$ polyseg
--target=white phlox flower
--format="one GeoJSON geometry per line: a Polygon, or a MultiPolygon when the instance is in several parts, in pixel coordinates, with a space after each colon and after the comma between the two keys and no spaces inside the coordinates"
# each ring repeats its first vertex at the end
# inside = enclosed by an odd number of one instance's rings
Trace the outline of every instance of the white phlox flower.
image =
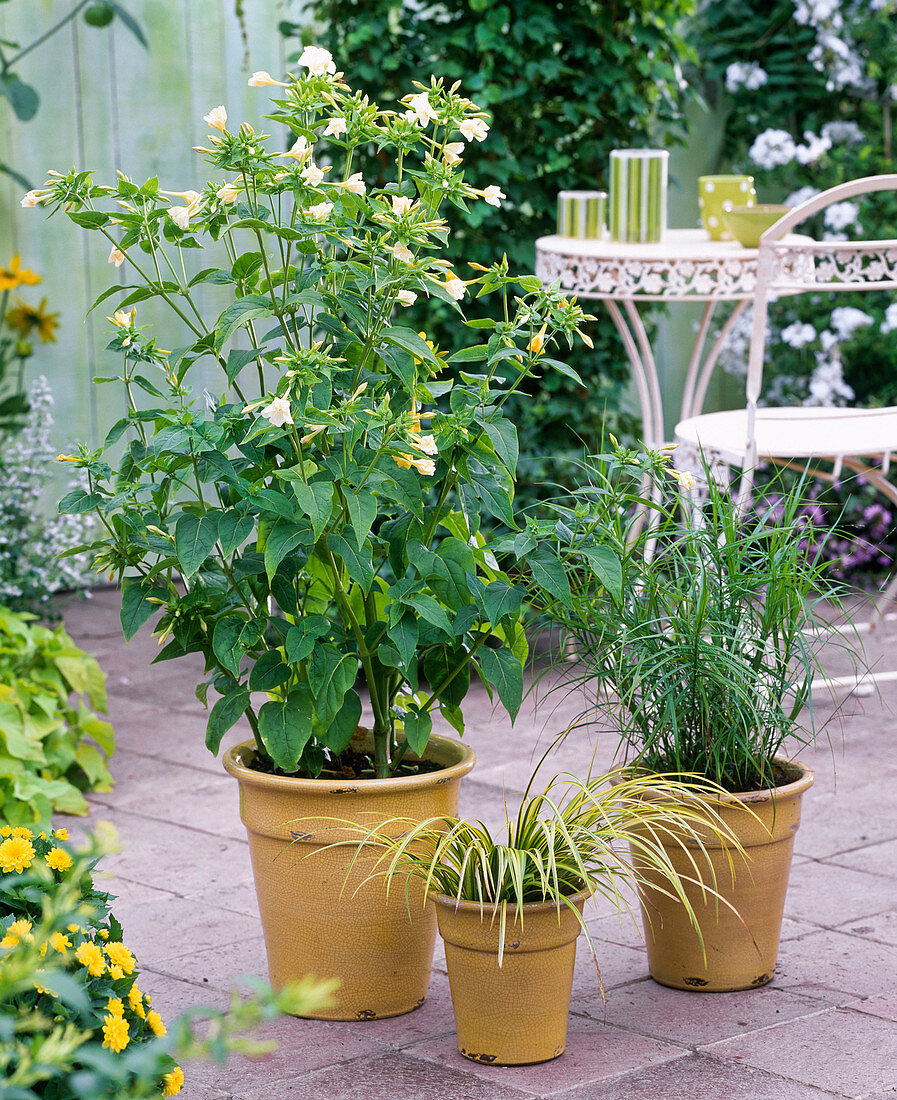
{"type": "Polygon", "coordinates": [[[769,169],[790,163],[794,160],[796,152],[796,145],[791,135],[787,131],[770,128],[758,135],[751,146],[748,155],[753,162],[764,168],[769,169]]]}
{"type": "Polygon", "coordinates": [[[271,423],[272,426],[281,427],[287,424],[293,425],[292,409],[290,402],[287,398],[279,397],[274,397],[270,403],[262,409],[260,415],[271,423]]]}
{"type": "Polygon", "coordinates": [[[336,116],[332,116],[323,132],[323,136],[338,137],[347,132],[347,122],[344,117],[336,116]]]}
{"type": "Polygon", "coordinates": [[[781,338],[786,344],[795,349],[800,349],[815,339],[817,335],[816,329],[811,324],[798,321],[797,320],[783,329],[781,333],[781,338]]]}
{"type": "Polygon", "coordinates": [[[311,76],[321,76],[329,74],[334,74],[336,70],[332,55],[329,51],[321,47],[307,45],[298,60],[298,65],[307,68],[311,76]]]}
{"type": "Polygon", "coordinates": [[[461,133],[468,142],[475,140],[479,142],[483,142],[488,134],[489,127],[483,119],[477,118],[471,118],[463,121],[458,128],[461,133]]]}
{"type": "Polygon", "coordinates": [[[224,105],[220,105],[211,109],[209,113],[203,116],[203,120],[210,127],[225,132],[227,120],[227,113],[224,105]]]}
{"type": "Polygon", "coordinates": [[[437,115],[430,102],[428,91],[424,91],[408,99],[408,109],[405,114],[406,117],[424,127],[430,122],[437,120],[437,115]]]}
{"type": "Polygon", "coordinates": [[[486,203],[499,209],[502,200],[507,198],[498,185],[488,185],[481,193],[483,198],[486,203]]]}

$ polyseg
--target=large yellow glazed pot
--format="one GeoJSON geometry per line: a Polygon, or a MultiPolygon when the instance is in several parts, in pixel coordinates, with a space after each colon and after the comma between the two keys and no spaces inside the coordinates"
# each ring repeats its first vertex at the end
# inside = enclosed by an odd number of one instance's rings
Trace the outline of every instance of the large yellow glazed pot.
{"type": "MultiPolygon", "coordinates": [[[[686,893],[692,903],[704,940],[706,956],[681,902],[650,888],[641,892],[643,922],[651,977],[661,984],[678,989],[711,992],[733,991],[763,986],[774,977],[795,833],[799,827],[802,795],[814,782],[813,772],[802,763],[776,759],[788,782],[773,789],[735,794],[711,804],[745,850],[743,855],[710,835],[702,836],[716,880],[715,889],[737,912],[697,885],[686,883],[686,893]]],[[[688,848],[696,863],[694,867],[681,848],[672,843],[666,851],[679,874],[695,877],[695,867],[705,883],[713,885],[706,858],[692,845],[688,848]]],[[[642,868],[650,881],[652,872],[642,868]]]]}
{"type": "MultiPolygon", "coordinates": [[[[253,741],[241,743],[224,754],[224,767],[239,781],[241,819],[246,826],[272,985],[276,988],[307,975],[341,979],[332,1004],[314,1014],[316,1018],[335,1020],[375,1019],[403,1014],[425,1003],[436,933],[434,907],[425,904],[422,882],[396,882],[387,894],[382,877],[366,883],[373,861],[362,857],[349,871],[361,834],[350,828],[340,828],[335,821],[350,821],[367,829],[394,816],[419,821],[434,816],[456,816],[460,782],[475,764],[474,751],[452,739],[433,735],[427,747],[425,758],[442,766],[439,770],[417,776],[349,781],[271,776],[248,767],[256,752],[253,741]],[[355,842],[344,847],[328,847],[340,841],[355,842]]],[[[352,743],[355,748],[369,748],[370,734],[361,730],[352,743]]]]}
{"type": "MultiPolygon", "coordinates": [[[[562,905],[560,913],[552,903],[527,903],[521,908],[508,906],[502,967],[498,968],[499,918],[489,905],[460,901],[434,894],[440,934],[443,938],[460,1054],[467,1058],[484,1064],[515,1065],[542,1062],[558,1057],[565,1049],[577,938],[581,928],[574,912],[562,905]]],[[[582,893],[568,899],[580,913],[587,895],[582,893]]]]}

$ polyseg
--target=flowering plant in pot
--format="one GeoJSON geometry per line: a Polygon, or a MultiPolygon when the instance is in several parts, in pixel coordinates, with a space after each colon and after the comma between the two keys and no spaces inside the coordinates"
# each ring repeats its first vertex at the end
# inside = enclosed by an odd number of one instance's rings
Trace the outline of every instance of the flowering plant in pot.
{"type": "MultiPolygon", "coordinates": [[[[240,779],[274,984],[308,970],[340,965],[348,1015],[391,1013],[353,989],[346,972],[363,974],[336,944],[333,958],[296,959],[295,942],[316,943],[312,933],[282,919],[281,886],[297,869],[274,858],[291,837],[283,822],[305,815],[284,801],[288,784],[321,778],[353,798],[363,790],[400,790],[419,778],[440,796],[422,814],[451,811],[459,777],[473,765],[470,751],[430,734],[434,711],[463,732],[462,704],[474,669],[514,716],[520,704],[527,644],[521,621],[523,591],[513,573],[533,568],[550,579],[563,573],[550,541],[527,538],[501,569],[480,531],[481,516],[494,515],[514,528],[513,493],[518,447],[514,424],[502,413],[509,396],[538,369],[568,370],[548,350],[561,336],[570,341],[585,317],[580,307],[531,276],[514,278],[502,259],[467,282],[439,256],[447,235],[441,204],[501,203],[497,184],[477,191],[463,182],[464,143],[482,140],[488,124],[475,105],[436,79],[405,97],[399,111],[384,111],[346,86],[327,52],[310,46],[300,59],[303,75],[280,82],[258,72],[249,83],[278,87],[271,118],[291,135],[273,147],[248,125],[230,126],[223,105],[204,116],[214,134],[202,152],[216,172],[199,190],[161,191],[155,178],[139,185],[122,175],[114,186],[96,185],[85,171],[55,175],[23,201],[58,210],[111,244],[110,261],[135,273],[115,314],[111,351],[121,353],[127,409],[99,449],[65,457],[86,470],[90,485],[63,498],[62,512],[96,511],[102,531],[90,545],[98,565],[122,584],[122,624],[129,637],[159,609],[160,661],[200,652],[209,675],[197,694],[211,705],[205,743],[215,753],[228,729],[245,716],[253,739],[228,753],[225,766],[240,779]],[[504,296],[504,321],[476,321],[469,346],[446,359],[423,336],[402,324],[401,309],[424,294],[455,306],[462,325],[464,297],[491,292],[504,296]],[[136,306],[151,298],[171,307],[182,345],[166,352],[137,325],[136,306]],[[352,167],[356,148],[373,144],[380,152],[384,177],[367,182],[352,167]],[[434,778],[415,774],[426,756],[452,773],[434,778]],[[366,685],[370,730],[358,733],[363,711],[360,677],[366,685]],[[248,791],[258,788],[267,808],[255,813],[248,791]]],[[[401,912],[396,953],[408,959],[427,950],[407,948],[407,918],[401,912]]],[[[377,906],[360,904],[363,920],[374,920],[377,906]]],[[[325,920],[335,898],[321,898],[325,920]]]]}
{"type": "Polygon", "coordinates": [[[583,781],[572,775],[556,776],[543,790],[534,793],[531,779],[516,816],[496,835],[482,822],[450,817],[423,821],[391,820],[366,835],[367,848],[383,849],[370,872],[393,886],[417,880],[425,886],[425,898],[434,900],[445,948],[460,1054],[472,1060],[492,1064],[526,1064],[553,1059],[564,1052],[577,937],[584,930],[600,977],[599,965],[582,911],[589,896],[600,893],[619,909],[628,908],[627,892],[636,884],[650,885],[680,906],[700,942],[701,933],[686,884],[705,889],[714,898],[713,866],[705,848],[708,836],[738,848],[733,834],[715,813],[706,814],[696,801],[722,792],[707,781],[632,772],[629,768],[583,781]],[[668,852],[680,848],[691,866],[675,868],[668,852]],[[633,851],[630,860],[619,847],[629,841],[633,851]]]}
{"type": "Polygon", "coordinates": [[[643,893],[651,974],[664,984],[693,989],[730,989],[767,984],[774,972],[793,841],[800,819],[800,797],[813,781],[811,769],[785,755],[787,744],[810,745],[817,734],[811,692],[823,643],[853,652],[847,641],[824,631],[826,617],[841,611],[842,586],[825,578],[826,563],[809,537],[801,513],[806,479],[778,492],[775,479],[743,509],[706,469],[699,494],[695,476],[670,468],[668,453],[637,453],[620,448],[590,464],[577,506],[560,509],[574,541],[600,528],[620,563],[620,587],[611,590],[586,560],[571,571],[571,602],[548,601],[542,608],[572,637],[578,664],[566,666],[565,681],[592,686],[596,708],[619,733],[622,752],[642,769],[702,774],[726,791],[712,805],[738,836],[746,854],[735,858],[731,876],[722,873],[731,853],[708,843],[729,908],[691,896],[706,941],[717,946],[705,956],[676,907],[666,908],[652,889],[643,893]],[[649,511],[651,526],[639,526],[632,509],[636,502],[649,511]]]}

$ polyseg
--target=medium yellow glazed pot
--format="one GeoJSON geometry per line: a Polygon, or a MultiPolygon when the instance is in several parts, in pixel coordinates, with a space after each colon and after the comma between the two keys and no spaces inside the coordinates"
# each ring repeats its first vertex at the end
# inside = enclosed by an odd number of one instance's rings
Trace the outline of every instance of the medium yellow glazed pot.
{"type": "MultiPolygon", "coordinates": [[[[712,992],[734,991],[766,985],[774,976],[794,839],[799,826],[802,794],[814,783],[814,773],[802,763],[776,759],[776,764],[784,771],[788,782],[773,789],[735,794],[711,804],[742,845],[743,855],[729,846],[728,851],[710,834],[703,838],[716,879],[715,889],[736,911],[738,915],[702,887],[686,883],[686,893],[693,905],[704,940],[706,956],[681,902],[648,888],[641,893],[643,922],[651,977],[661,984],[679,989],[712,992]]],[[[695,870],[683,850],[672,844],[666,849],[673,865],[680,874],[695,877],[695,870]]],[[[692,845],[688,846],[704,883],[713,885],[706,858],[692,845]]]]}
{"type": "MultiPolygon", "coordinates": [[[[522,908],[508,907],[502,967],[498,968],[499,914],[493,918],[492,907],[434,894],[440,934],[443,938],[460,1054],[469,1059],[485,1064],[508,1065],[532,1064],[557,1058],[565,1049],[577,938],[581,929],[575,914],[563,905],[560,911],[551,903],[525,904],[522,908]]],[[[568,899],[581,914],[586,895],[582,892],[568,899]]]]}
{"type": "MultiPolygon", "coordinates": [[[[426,998],[437,925],[432,906],[425,906],[423,884],[417,880],[395,884],[388,894],[381,876],[365,884],[374,860],[363,856],[350,871],[360,836],[356,830],[338,827],[337,821],[350,821],[368,829],[393,816],[415,820],[456,815],[460,782],[475,764],[474,751],[452,739],[433,735],[427,747],[425,758],[442,766],[439,770],[417,776],[349,781],[270,776],[248,767],[256,752],[253,741],[241,743],[224,754],[224,767],[239,781],[241,818],[246,826],[272,985],[276,988],[310,973],[319,978],[339,977],[341,983],[331,1006],[314,1013],[316,1018],[335,1020],[375,1019],[402,1014],[422,1005],[426,998]],[[327,847],[341,841],[352,842],[343,847],[327,847]]],[[[353,742],[354,748],[370,748],[370,734],[360,730],[353,742]]]]}

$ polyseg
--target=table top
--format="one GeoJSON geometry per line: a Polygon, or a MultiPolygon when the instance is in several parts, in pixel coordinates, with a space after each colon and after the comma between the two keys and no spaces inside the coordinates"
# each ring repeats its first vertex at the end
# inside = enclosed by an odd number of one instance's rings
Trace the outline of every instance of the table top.
{"type": "MultiPolygon", "coordinates": [[[[585,240],[552,235],[536,240],[536,274],[546,282],[560,281],[561,287],[583,298],[647,301],[659,299],[704,301],[717,300],[733,301],[753,297],[756,284],[757,250],[745,248],[735,241],[711,241],[703,229],[669,229],[659,243],[618,243],[607,239],[585,240]]],[[[809,238],[790,234],[783,242],[808,242],[809,238]]]]}

